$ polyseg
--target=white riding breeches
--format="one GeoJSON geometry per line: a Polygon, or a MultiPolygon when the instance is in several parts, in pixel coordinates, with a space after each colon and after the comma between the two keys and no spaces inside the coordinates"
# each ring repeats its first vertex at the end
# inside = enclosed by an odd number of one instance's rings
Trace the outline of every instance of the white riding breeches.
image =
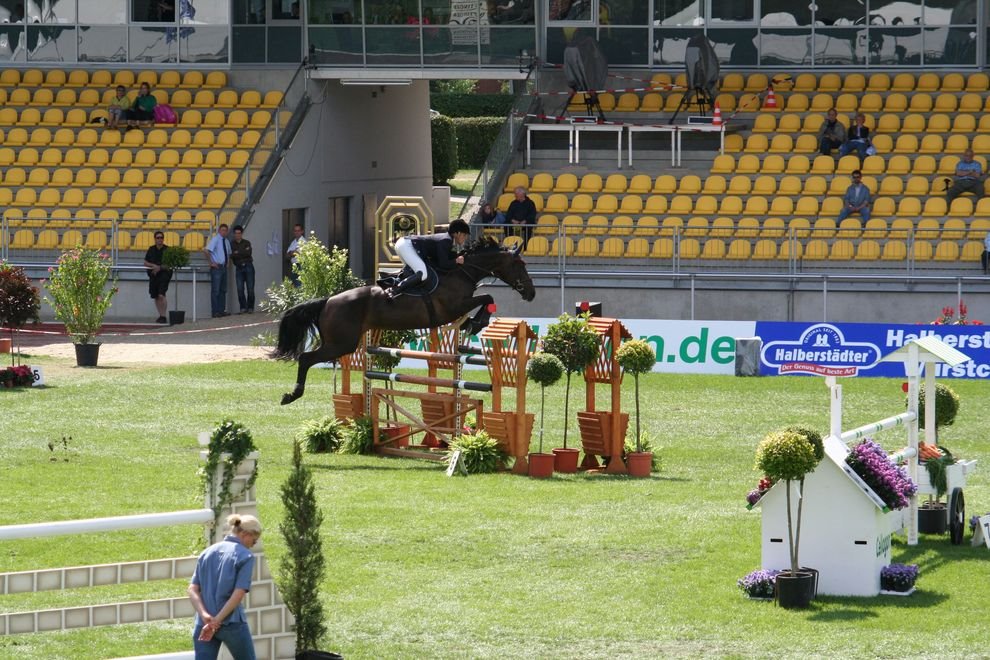
{"type": "Polygon", "coordinates": [[[396,241],[395,246],[396,252],[405,264],[412,270],[420,275],[423,281],[427,280],[428,274],[426,264],[415,249],[412,241],[406,237],[401,237],[396,241]]]}

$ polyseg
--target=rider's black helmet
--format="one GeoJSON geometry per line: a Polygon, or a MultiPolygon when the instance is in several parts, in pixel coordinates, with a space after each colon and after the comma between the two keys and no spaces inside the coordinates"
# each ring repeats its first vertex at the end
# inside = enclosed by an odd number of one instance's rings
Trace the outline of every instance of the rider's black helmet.
{"type": "Polygon", "coordinates": [[[470,234],[470,229],[468,223],[462,219],[455,219],[448,224],[448,234],[452,235],[456,233],[470,234]]]}

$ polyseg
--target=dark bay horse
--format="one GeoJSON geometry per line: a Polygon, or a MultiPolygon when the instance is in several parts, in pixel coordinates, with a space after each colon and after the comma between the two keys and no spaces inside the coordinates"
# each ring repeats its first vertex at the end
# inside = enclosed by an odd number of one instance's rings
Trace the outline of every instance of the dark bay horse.
{"type": "Polygon", "coordinates": [[[308,369],[315,364],[333,361],[356,350],[365,332],[371,329],[394,330],[418,329],[442,325],[455,321],[474,309],[494,302],[490,295],[473,295],[482,279],[496,277],[517,291],[525,301],[532,301],[535,296],[535,287],[517,250],[502,250],[495,241],[482,241],[464,252],[464,264],[441,276],[436,290],[431,294],[435,323],[431,324],[426,302],[418,297],[402,296],[390,301],[379,286],[365,286],[349,290],[328,298],[315,299],[296,305],[284,313],[279,326],[278,343],[271,357],[286,360],[298,359],[297,381],[292,392],[283,395],[281,404],[287,404],[303,396],[308,369]],[[318,330],[321,343],[315,350],[305,351],[310,329],[318,330]]]}

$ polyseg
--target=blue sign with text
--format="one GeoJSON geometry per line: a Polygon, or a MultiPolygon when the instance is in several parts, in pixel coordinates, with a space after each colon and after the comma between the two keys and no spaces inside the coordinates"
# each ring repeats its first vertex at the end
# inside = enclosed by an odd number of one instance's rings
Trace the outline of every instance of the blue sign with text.
{"type": "Polygon", "coordinates": [[[903,346],[909,340],[925,336],[935,336],[970,357],[969,361],[953,367],[943,364],[936,365],[936,376],[940,378],[963,378],[974,379],[990,377],[990,326],[830,323],[756,322],[756,333],[762,340],[760,373],[766,375],[807,374],[841,376],[904,377],[904,364],[899,362],[879,362],[880,358],[903,346]]]}

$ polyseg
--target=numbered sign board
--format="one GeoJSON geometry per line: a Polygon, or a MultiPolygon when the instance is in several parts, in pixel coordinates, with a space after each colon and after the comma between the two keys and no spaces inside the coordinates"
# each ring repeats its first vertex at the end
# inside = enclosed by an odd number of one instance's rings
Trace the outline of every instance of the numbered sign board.
{"type": "Polygon", "coordinates": [[[990,514],[988,514],[978,518],[978,522],[973,534],[972,545],[975,546],[983,544],[990,550],[990,514]]]}
{"type": "Polygon", "coordinates": [[[33,377],[32,387],[41,387],[45,385],[45,381],[42,367],[36,366],[31,368],[31,370],[33,377]]]}

